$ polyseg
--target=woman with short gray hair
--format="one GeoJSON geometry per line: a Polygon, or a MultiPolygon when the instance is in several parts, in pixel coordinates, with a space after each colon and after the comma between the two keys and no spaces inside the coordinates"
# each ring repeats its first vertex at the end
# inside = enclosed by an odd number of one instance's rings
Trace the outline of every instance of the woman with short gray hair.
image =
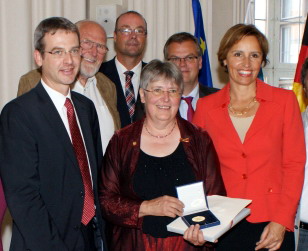
{"type": "Polygon", "coordinates": [[[177,115],[183,88],[183,79],[180,71],[173,63],[154,60],[145,66],[141,74],[141,83],[140,94],[141,100],[145,107],[146,117],[116,132],[109,144],[104,159],[104,167],[102,171],[102,184],[100,188],[100,201],[105,218],[112,223],[113,227],[110,250],[175,250],[179,251],[208,250],[213,250],[211,245],[207,246],[198,225],[192,226],[185,232],[184,238],[174,233],[168,232],[166,226],[178,216],[182,216],[184,205],[177,197],[175,187],[198,181],[204,181],[207,194],[226,194],[220,173],[218,159],[211,140],[207,133],[177,115]]]}

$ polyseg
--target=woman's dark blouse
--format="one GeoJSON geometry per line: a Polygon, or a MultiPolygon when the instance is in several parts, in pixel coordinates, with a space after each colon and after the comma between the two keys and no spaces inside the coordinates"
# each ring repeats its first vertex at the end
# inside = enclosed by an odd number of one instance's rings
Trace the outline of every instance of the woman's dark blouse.
{"type": "MultiPolygon", "coordinates": [[[[177,197],[176,187],[197,181],[190,164],[187,160],[182,143],[181,142],[173,153],[164,157],[157,157],[151,156],[140,150],[140,155],[136,170],[133,177],[133,188],[136,194],[143,200],[151,200],[166,195],[177,197]]],[[[162,216],[161,217],[155,216],[145,216],[143,219],[143,225],[142,227],[143,233],[149,234],[154,237],[164,238],[170,236],[176,236],[178,235],[167,231],[166,226],[174,220],[173,218],[162,216]]]]}
{"type": "MultiPolygon", "coordinates": [[[[178,244],[178,241],[182,241],[176,250],[195,250],[195,247],[184,241],[182,236],[177,237],[157,238],[151,237],[143,233],[142,229],[144,217],[139,218],[139,210],[143,199],[136,194],[133,187],[133,179],[140,156],[140,141],[144,120],[140,120],[116,132],[109,144],[105,153],[101,175],[102,182],[100,183],[99,196],[101,208],[105,219],[113,225],[111,244],[110,249],[115,251],[120,250],[132,250],[136,251],[151,250],[160,250],[158,244],[170,241],[170,245],[178,244]],[[154,242],[157,248],[151,248],[154,242]],[[173,243],[174,238],[177,242],[173,243]],[[151,247],[146,246],[149,243],[151,247]]],[[[181,118],[177,116],[177,121],[181,136],[179,140],[183,146],[186,157],[197,181],[204,181],[206,191],[208,195],[218,194],[219,195],[225,195],[225,190],[222,179],[218,159],[212,141],[206,132],[181,118]]],[[[205,246],[202,250],[208,250],[205,246]]]]}

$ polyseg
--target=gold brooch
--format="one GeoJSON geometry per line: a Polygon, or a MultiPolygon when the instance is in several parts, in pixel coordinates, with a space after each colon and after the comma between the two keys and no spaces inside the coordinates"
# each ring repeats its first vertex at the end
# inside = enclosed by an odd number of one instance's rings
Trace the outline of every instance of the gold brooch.
{"type": "Polygon", "coordinates": [[[180,138],[180,142],[185,142],[186,143],[190,142],[190,139],[188,138],[180,138]]]}

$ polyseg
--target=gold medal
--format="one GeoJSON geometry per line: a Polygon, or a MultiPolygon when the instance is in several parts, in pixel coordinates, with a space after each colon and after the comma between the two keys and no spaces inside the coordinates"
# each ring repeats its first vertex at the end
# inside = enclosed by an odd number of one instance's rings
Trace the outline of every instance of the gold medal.
{"type": "Polygon", "coordinates": [[[192,218],[192,221],[195,222],[201,222],[205,220],[205,217],[203,216],[196,216],[192,218]]]}

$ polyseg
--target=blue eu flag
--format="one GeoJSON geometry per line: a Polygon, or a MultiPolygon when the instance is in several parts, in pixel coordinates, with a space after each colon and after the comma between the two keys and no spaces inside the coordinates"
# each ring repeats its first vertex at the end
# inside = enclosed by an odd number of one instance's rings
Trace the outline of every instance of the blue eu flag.
{"type": "Polygon", "coordinates": [[[202,60],[202,68],[199,73],[199,83],[200,83],[209,87],[213,87],[212,80],[210,66],[208,54],[206,41],[203,23],[202,12],[199,0],[192,0],[192,6],[194,19],[195,29],[195,37],[197,37],[201,48],[202,48],[203,53],[202,60]]]}

